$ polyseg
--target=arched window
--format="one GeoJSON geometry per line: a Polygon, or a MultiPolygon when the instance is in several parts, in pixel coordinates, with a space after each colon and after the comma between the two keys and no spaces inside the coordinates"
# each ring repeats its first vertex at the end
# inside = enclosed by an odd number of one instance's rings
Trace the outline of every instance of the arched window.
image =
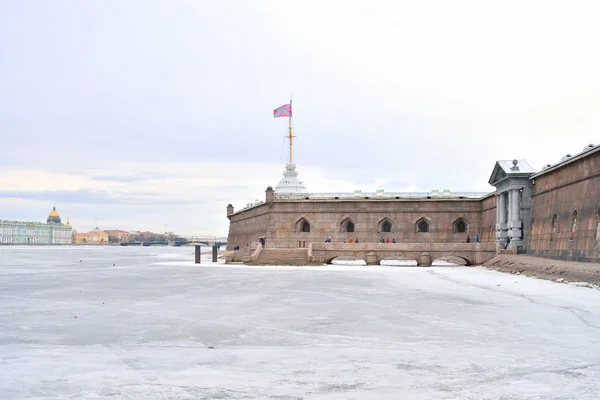
{"type": "Polygon", "coordinates": [[[422,218],[418,220],[416,224],[416,232],[429,232],[430,226],[429,221],[428,221],[424,218],[422,218]]]}
{"type": "Polygon", "coordinates": [[[558,215],[554,214],[552,220],[552,233],[556,233],[556,228],[557,230],[556,224],[557,216],[558,215]]]}
{"type": "Polygon", "coordinates": [[[381,225],[381,231],[384,232],[391,232],[391,223],[388,221],[384,221],[381,225]]]}
{"type": "Polygon", "coordinates": [[[530,221],[529,235],[530,234],[534,234],[535,220],[536,219],[532,217],[530,221]]]}
{"type": "Polygon", "coordinates": [[[468,223],[461,217],[454,221],[453,226],[453,233],[464,233],[468,232],[468,223]]]}
{"type": "Polygon", "coordinates": [[[301,229],[302,232],[310,232],[310,224],[306,220],[302,222],[301,229]]]}
{"type": "Polygon", "coordinates": [[[298,233],[299,232],[310,232],[310,223],[305,218],[301,218],[297,223],[296,225],[298,233]]]}
{"type": "Polygon", "coordinates": [[[355,225],[353,221],[349,218],[347,218],[343,220],[341,224],[341,232],[346,232],[351,233],[355,232],[355,225]]]}
{"type": "Polygon", "coordinates": [[[595,239],[598,240],[600,239],[600,207],[597,212],[597,225],[595,239]]]}
{"type": "Polygon", "coordinates": [[[574,233],[576,230],[577,222],[577,218],[578,214],[577,210],[575,210],[572,215],[571,232],[572,233],[574,233]]]}
{"type": "Polygon", "coordinates": [[[383,233],[388,233],[392,232],[392,228],[393,226],[390,220],[386,218],[385,218],[379,222],[378,227],[378,232],[383,233]]]}

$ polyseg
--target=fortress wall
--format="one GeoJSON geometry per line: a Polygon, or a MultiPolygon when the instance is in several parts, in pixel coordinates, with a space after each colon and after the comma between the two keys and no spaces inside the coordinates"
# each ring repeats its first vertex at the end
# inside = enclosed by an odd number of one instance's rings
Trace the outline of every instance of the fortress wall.
{"type": "MultiPolygon", "coordinates": [[[[272,215],[266,241],[277,247],[296,247],[307,246],[311,242],[324,242],[327,236],[331,236],[333,242],[342,242],[350,237],[359,237],[361,242],[378,242],[381,236],[395,238],[399,242],[444,242],[451,243],[464,242],[468,234],[472,240],[475,234],[481,235],[480,231],[482,224],[481,215],[481,201],[474,199],[453,200],[431,199],[393,199],[387,200],[345,199],[335,200],[275,200],[272,209],[272,215]],[[467,233],[453,233],[453,222],[461,216],[469,223],[467,233]],[[422,216],[430,221],[430,233],[416,232],[416,223],[422,216]],[[392,223],[392,233],[378,232],[378,223],[384,218],[388,218],[392,223]],[[355,223],[355,233],[342,232],[341,223],[348,216],[355,223]],[[310,232],[299,232],[297,222],[304,217],[310,224],[310,232]]],[[[495,218],[495,209],[492,213],[495,218]]]]}
{"type": "Polygon", "coordinates": [[[267,204],[262,204],[247,210],[241,211],[229,216],[230,221],[227,245],[227,250],[233,250],[234,246],[238,246],[242,249],[253,242],[257,242],[259,236],[267,235],[267,231],[269,220],[269,208],[267,204]]]}
{"type": "Polygon", "coordinates": [[[496,195],[492,194],[482,200],[481,201],[481,225],[479,230],[480,242],[496,242],[496,195]]]}
{"type": "Polygon", "coordinates": [[[528,254],[550,258],[566,260],[600,262],[599,230],[600,218],[600,151],[590,151],[590,155],[534,178],[532,182],[532,212],[526,246],[528,254]],[[576,224],[573,230],[574,211],[577,211],[576,224]],[[556,213],[556,219],[554,227],[552,221],[556,213]]]}

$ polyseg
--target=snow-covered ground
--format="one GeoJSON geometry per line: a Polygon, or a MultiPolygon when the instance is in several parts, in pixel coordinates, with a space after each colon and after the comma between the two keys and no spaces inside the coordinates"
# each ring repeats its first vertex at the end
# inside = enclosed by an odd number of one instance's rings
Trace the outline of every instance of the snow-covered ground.
{"type": "Polygon", "coordinates": [[[214,265],[204,259],[201,265],[193,265],[193,248],[89,247],[0,247],[0,399],[475,399],[600,399],[600,291],[468,267],[409,268],[346,266],[308,267],[257,267],[214,265]]]}

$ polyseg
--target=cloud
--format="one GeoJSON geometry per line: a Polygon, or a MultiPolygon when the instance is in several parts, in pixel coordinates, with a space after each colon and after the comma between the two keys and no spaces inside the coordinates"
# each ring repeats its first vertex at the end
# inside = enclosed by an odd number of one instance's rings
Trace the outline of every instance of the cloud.
{"type": "Polygon", "coordinates": [[[83,204],[109,204],[118,205],[122,204],[143,205],[171,205],[186,204],[185,201],[174,199],[165,199],[155,193],[121,193],[97,192],[86,190],[74,190],[72,191],[62,190],[56,191],[47,191],[43,192],[35,191],[24,191],[18,192],[4,191],[0,191],[0,198],[9,198],[31,200],[38,200],[47,201],[47,199],[52,199],[54,203],[70,204],[74,203],[83,204]]]}
{"type": "MultiPolygon", "coordinates": [[[[226,234],[228,225],[225,210],[227,203],[233,203],[238,210],[249,202],[264,199],[264,191],[267,185],[275,186],[281,177],[282,166],[274,164],[251,164],[212,162],[186,162],[162,164],[122,162],[103,168],[91,164],[89,169],[75,172],[42,170],[37,168],[0,168],[0,175],[0,198],[12,209],[19,208],[19,212],[11,212],[14,218],[19,218],[19,214],[40,216],[53,205],[69,213],[76,228],[80,230],[95,228],[97,218],[114,228],[127,229],[142,226],[159,231],[166,225],[179,232],[193,234],[226,234]],[[39,207],[35,214],[21,206],[35,207],[39,207]],[[15,198],[23,203],[14,203],[15,198]]],[[[322,179],[328,172],[320,168],[307,167],[302,170],[310,180],[318,180],[320,184],[314,186],[313,191],[327,191],[332,189],[349,192],[356,186],[351,180],[346,180],[341,171],[329,171],[330,178],[322,179]]]]}

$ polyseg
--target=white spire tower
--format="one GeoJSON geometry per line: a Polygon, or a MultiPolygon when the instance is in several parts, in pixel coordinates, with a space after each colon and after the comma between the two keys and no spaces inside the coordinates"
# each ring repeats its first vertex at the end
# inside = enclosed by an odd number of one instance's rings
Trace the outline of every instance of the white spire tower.
{"type": "Polygon", "coordinates": [[[292,133],[292,101],[290,98],[290,103],[279,108],[274,111],[274,117],[284,116],[288,116],[289,120],[288,134],[285,138],[289,139],[289,162],[284,170],[283,177],[275,188],[275,192],[283,194],[308,193],[303,183],[298,180],[298,173],[296,170],[296,166],[293,162],[293,140],[295,137],[292,133]]]}

